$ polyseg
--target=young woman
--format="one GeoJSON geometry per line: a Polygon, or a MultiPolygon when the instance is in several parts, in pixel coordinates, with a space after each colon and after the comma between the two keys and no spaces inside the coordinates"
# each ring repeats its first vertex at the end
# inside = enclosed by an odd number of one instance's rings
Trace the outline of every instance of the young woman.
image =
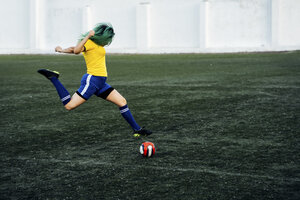
{"type": "Polygon", "coordinates": [[[66,49],[62,49],[60,46],[56,46],[55,51],[61,53],[79,54],[82,52],[86,63],[87,73],[82,76],[81,85],[74,95],[71,97],[69,93],[58,79],[59,73],[55,71],[51,71],[46,69],[41,69],[37,71],[51,81],[55,87],[65,108],[68,110],[74,109],[86,101],[93,95],[95,95],[113,103],[118,106],[122,116],[127,121],[134,131],[134,136],[137,137],[150,135],[152,132],[144,128],[142,128],[137,124],[128,107],[126,99],[115,89],[106,83],[107,76],[107,72],[105,58],[105,50],[103,47],[111,43],[115,34],[112,26],[107,23],[99,23],[94,29],[83,35],[76,47],[70,47],[66,49]]]}

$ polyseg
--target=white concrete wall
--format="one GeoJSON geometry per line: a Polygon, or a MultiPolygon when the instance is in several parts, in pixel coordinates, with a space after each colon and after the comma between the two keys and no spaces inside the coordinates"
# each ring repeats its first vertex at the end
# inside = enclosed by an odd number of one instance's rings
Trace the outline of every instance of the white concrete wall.
{"type": "Polygon", "coordinates": [[[0,3],[0,49],[21,49],[30,47],[30,40],[29,42],[30,34],[30,17],[29,6],[30,8],[29,0],[13,0],[5,1],[1,0],[0,3]]]}
{"type": "Polygon", "coordinates": [[[115,28],[116,36],[111,46],[107,47],[107,52],[118,53],[146,53],[217,52],[262,51],[275,51],[300,49],[300,0],[112,0],[108,1],[104,0],[0,0],[0,53],[51,53],[56,45],[60,45],[64,47],[75,45],[80,35],[90,29],[98,22],[111,22],[115,28]]]}

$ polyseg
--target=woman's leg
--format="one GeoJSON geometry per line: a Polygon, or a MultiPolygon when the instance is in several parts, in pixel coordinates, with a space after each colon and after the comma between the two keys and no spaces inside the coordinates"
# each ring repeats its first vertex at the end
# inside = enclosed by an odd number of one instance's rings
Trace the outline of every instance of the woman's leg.
{"type": "Polygon", "coordinates": [[[71,98],[69,93],[65,87],[62,84],[59,80],[58,77],[59,77],[59,73],[58,72],[45,69],[41,69],[37,71],[45,77],[50,80],[56,89],[61,100],[63,104],[64,105],[65,105],[69,102],[71,98]]]}
{"type": "Polygon", "coordinates": [[[126,100],[116,89],[112,90],[110,94],[107,96],[106,100],[111,102],[118,106],[120,110],[121,114],[124,118],[136,132],[142,128],[137,124],[130,111],[127,105],[127,101],[126,100]]]}
{"type": "Polygon", "coordinates": [[[64,106],[67,110],[71,110],[77,107],[86,101],[85,99],[80,96],[76,93],[71,98],[69,93],[68,91],[59,80],[58,77],[59,77],[59,73],[58,72],[45,69],[42,69],[38,70],[38,72],[43,75],[52,82],[57,91],[60,98],[64,106]]]}
{"type": "Polygon", "coordinates": [[[85,99],[80,96],[76,93],[74,93],[74,94],[69,102],[64,106],[67,110],[71,110],[74,109],[79,106],[86,101],[85,99]]]}
{"type": "Polygon", "coordinates": [[[140,137],[138,136],[142,135],[146,136],[151,134],[152,132],[143,128],[142,128],[137,124],[130,111],[127,105],[127,101],[126,100],[118,91],[114,89],[114,90],[110,91],[112,92],[107,96],[106,100],[111,102],[118,106],[121,114],[124,118],[130,125],[133,128],[135,137],[140,137]]]}
{"type": "Polygon", "coordinates": [[[107,96],[106,100],[111,102],[118,106],[118,107],[122,107],[126,105],[127,105],[127,101],[126,100],[115,88],[114,90],[112,90],[110,94],[107,96]]]}

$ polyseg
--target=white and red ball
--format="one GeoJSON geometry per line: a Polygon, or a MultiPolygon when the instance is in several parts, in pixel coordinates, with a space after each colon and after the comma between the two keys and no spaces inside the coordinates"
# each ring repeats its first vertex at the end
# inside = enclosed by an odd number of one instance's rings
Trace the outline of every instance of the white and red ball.
{"type": "Polygon", "coordinates": [[[148,157],[152,157],[155,153],[155,147],[153,143],[151,142],[145,142],[141,144],[140,149],[140,153],[143,155],[141,156],[148,157]]]}

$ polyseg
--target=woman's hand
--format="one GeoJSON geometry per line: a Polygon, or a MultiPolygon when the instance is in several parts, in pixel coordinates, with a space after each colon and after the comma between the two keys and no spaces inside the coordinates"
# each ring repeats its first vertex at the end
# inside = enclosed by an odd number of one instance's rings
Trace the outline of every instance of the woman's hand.
{"type": "Polygon", "coordinates": [[[62,47],[58,46],[55,48],[55,52],[57,52],[61,53],[63,51],[62,47]]]}
{"type": "Polygon", "coordinates": [[[89,36],[88,34],[89,38],[95,35],[95,31],[94,30],[90,30],[92,31],[89,31],[89,36]]]}

